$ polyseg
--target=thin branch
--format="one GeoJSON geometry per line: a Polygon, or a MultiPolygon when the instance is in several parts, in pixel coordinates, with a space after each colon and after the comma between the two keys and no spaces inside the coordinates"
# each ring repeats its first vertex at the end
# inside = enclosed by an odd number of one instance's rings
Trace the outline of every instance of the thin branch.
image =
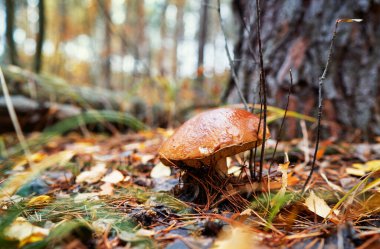
{"type": "Polygon", "coordinates": [[[14,108],[8,89],[4,76],[4,75],[2,70],[0,66],[0,75],[1,87],[9,114],[13,125],[15,129],[17,137],[24,152],[27,160],[30,166],[33,166],[33,162],[31,158],[31,153],[23,133],[14,108]]]}
{"type": "Polygon", "coordinates": [[[263,57],[261,39],[261,16],[260,1],[256,0],[257,25],[257,36],[259,48],[260,76],[260,84],[262,88],[263,113],[263,141],[261,149],[260,167],[259,172],[259,176],[258,181],[260,182],[262,178],[263,165],[264,161],[265,147],[266,133],[267,113],[266,84],[266,79],[264,69],[263,57]]]}
{"type": "Polygon", "coordinates": [[[335,24],[335,29],[334,27],[333,35],[331,39],[330,44],[327,61],[326,62],[324,70],[319,80],[318,98],[319,98],[318,114],[317,121],[317,133],[316,142],[311,169],[307,179],[304,184],[302,191],[302,195],[305,191],[306,187],[309,183],[311,179],[313,172],[314,172],[318,149],[319,148],[320,132],[321,122],[323,107],[323,85],[327,72],[331,57],[334,43],[337,32],[338,26],[340,22],[338,19],[335,24]]]}
{"type": "Polygon", "coordinates": [[[268,172],[268,175],[270,175],[270,173],[271,167],[274,161],[274,158],[277,150],[278,144],[281,139],[283,128],[288,110],[288,107],[293,84],[293,78],[291,68],[289,71],[290,81],[290,85],[288,91],[287,100],[285,108],[284,116],[283,116],[278,134],[276,140],[276,144],[273,152],[271,161],[268,172]]]}
{"type": "Polygon", "coordinates": [[[220,0],[218,0],[218,3],[217,10],[220,22],[221,29],[224,37],[225,43],[225,48],[229,62],[233,79],[235,83],[235,86],[237,90],[238,94],[240,98],[243,103],[246,110],[249,110],[249,108],[246,100],[243,95],[238,83],[239,81],[237,75],[235,71],[234,63],[228,47],[228,44],[225,30],[221,14],[220,5],[220,0]]]}

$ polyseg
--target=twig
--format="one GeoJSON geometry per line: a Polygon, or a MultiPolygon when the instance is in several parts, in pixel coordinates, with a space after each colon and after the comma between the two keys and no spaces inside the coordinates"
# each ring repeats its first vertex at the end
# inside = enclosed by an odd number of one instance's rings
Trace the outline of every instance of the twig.
{"type": "Polygon", "coordinates": [[[272,157],[268,172],[268,175],[270,175],[270,172],[272,164],[273,164],[275,155],[277,150],[278,144],[281,138],[282,133],[288,109],[288,107],[290,99],[291,92],[293,84],[293,78],[291,68],[289,71],[290,81],[290,85],[288,91],[287,100],[285,108],[284,116],[283,116],[278,134],[276,140],[277,140],[275,146],[272,156],[272,157]]]}
{"type": "Polygon", "coordinates": [[[26,158],[30,166],[33,166],[33,162],[31,158],[31,153],[23,133],[19,122],[9,93],[3,73],[3,72],[0,66],[0,78],[2,90],[9,114],[16,132],[16,134],[21,146],[24,151],[26,158]]]}
{"type": "Polygon", "coordinates": [[[317,131],[316,144],[314,152],[313,159],[310,172],[307,179],[306,180],[302,190],[302,195],[305,191],[306,187],[309,183],[310,181],[315,168],[316,159],[319,145],[321,120],[323,107],[322,103],[323,101],[323,85],[327,72],[331,57],[334,43],[337,34],[337,30],[340,22],[360,22],[363,20],[359,19],[339,19],[335,21],[335,25],[330,43],[329,51],[328,52],[328,56],[323,73],[319,79],[318,97],[319,101],[318,109],[317,126],[317,131]]]}
{"type": "Polygon", "coordinates": [[[260,1],[256,0],[257,25],[257,36],[259,48],[259,52],[260,72],[260,84],[262,88],[262,92],[263,112],[263,141],[261,149],[260,167],[259,172],[259,176],[258,181],[260,182],[262,178],[263,165],[264,161],[265,147],[266,134],[267,112],[266,86],[266,81],[264,69],[263,57],[261,39],[261,20],[260,22],[261,16],[260,1]]]}
{"type": "Polygon", "coordinates": [[[249,110],[249,108],[246,100],[243,95],[238,83],[239,81],[237,75],[235,71],[234,63],[231,56],[228,46],[226,34],[221,14],[220,5],[220,0],[218,0],[217,10],[220,22],[221,29],[224,37],[225,43],[225,48],[231,70],[232,75],[238,94],[240,98],[243,103],[246,110],[249,110]]]}

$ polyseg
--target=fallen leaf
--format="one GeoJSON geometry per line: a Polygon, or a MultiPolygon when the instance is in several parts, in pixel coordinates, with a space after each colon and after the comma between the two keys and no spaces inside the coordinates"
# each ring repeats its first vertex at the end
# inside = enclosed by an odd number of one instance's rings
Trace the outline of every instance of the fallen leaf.
{"type": "Polygon", "coordinates": [[[375,171],[380,170],[380,160],[374,160],[366,162],[365,166],[366,166],[365,168],[367,172],[375,171]]]}
{"type": "Polygon", "coordinates": [[[75,154],[71,151],[63,151],[56,154],[46,157],[41,161],[32,165],[28,170],[15,174],[11,177],[4,181],[0,188],[0,199],[7,198],[15,193],[21,186],[35,178],[43,171],[50,167],[58,165],[59,166],[65,165],[75,154]]]}
{"type": "Polygon", "coordinates": [[[171,169],[160,162],[152,169],[151,174],[150,173],[151,178],[156,178],[167,177],[171,175],[171,169]]]}
{"type": "Polygon", "coordinates": [[[112,183],[107,182],[105,183],[104,184],[100,186],[101,191],[98,193],[101,195],[112,195],[114,191],[114,188],[112,183]]]}
{"type": "MultiPolygon", "coordinates": [[[[46,156],[46,154],[41,152],[38,152],[31,155],[29,160],[30,160],[35,163],[37,163],[43,160],[46,156]]],[[[29,161],[25,158],[21,159],[22,160],[17,161],[13,167],[14,170],[22,170],[24,165],[25,166],[28,162],[29,161]]]]}
{"type": "Polygon", "coordinates": [[[222,232],[215,241],[213,246],[211,248],[222,249],[240,248],[238,249],[267,248],[263,246],[260,246],[259,243],[261,239],[258,234],[256,234],[252,232],[247,228],[241,227],[230,227],[222,232]]]}
{"type": "MultiPolygon", "coordinates": [[[[380,178],[378,178],[374,180],[365,186],[364,189],[359,193],[361,194],[365,192],[366,192],[371,189],[375,189],[376,187],[380,186],[380,178]]],[[[380,192],[380,189],[378,188],[377,187],[376,191],[380,192]]]]}
{"type": "Polygon", "coordinates": [[[51,202],[52,200],[53,199],[49,196],[45,195],[40,195],[42,196],[33,197],[27,204],[27,206],[40,206],[45,205],[51,202]]]}
{"type": "Polygon", "coordinates": [[[103,177],[107,170],[106,165],[105,163],[97,163],[95,166],[90,169],[91,170],[81,172],[76,178],[76,183],[80,183],[84,182],[89,183],[93,183],[97,182],[103,177]]]}
{"type": "Polygon", "coordinates": [[[335,216],[339,214],[339,210],[333,210],[335,211],[331,212],[332,210],[327,204],[324,200],[319,197],[312,191],[311,191],[309,196],[306,198],[305,203],[304,203],[309,210],[314,213],[323,218],[328,218],[335,223],[337,220],[335,216]]]}
{"type": "Polygon", "coordinates": [[[115,184],[116,184],[124,180],[124,176],[121,172],[117,170],[113,170],[111,173],[103,177],[102,180],[104,182],[115,184]]]}
{"type": "Polygon", "coordinates": [[[350,168],[346,168],[346,173],[350,175],[359,176],[363,176],[367,173],[364,170],[360,169],[350,168]]]}
{"type": "Polygon", "coordinates": [[[359,163],[355,163],[350,167],[346,169],[347,174],[358,176],[363,176],[368,173],[380,170],[380,160],[371,160],[373,161],[369,161],[364,164],[359,163]]]}
{"type": "Polygon", "coordinates": [[[18,217],[12,224],[5,229],[4,234],[7,239],[11,240],[15,240],[19,241],[19,247],[21,247],[27,244],[41,240],[49,234],[49,230],[44,228],[39,227],[32,224],[23,218],[22,217],[18,217]]]}

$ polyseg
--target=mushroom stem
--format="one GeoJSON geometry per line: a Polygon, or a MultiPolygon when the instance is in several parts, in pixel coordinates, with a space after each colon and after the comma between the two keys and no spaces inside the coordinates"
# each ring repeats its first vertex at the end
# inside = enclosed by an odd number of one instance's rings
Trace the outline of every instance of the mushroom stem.
{"type": "Polygon", "coordinates": [[[217,161],[216,166],[215,168],[217,172],[220,176],[224,177],[228,175],[228,171],[226,158],[224,157],[217,161]]]}

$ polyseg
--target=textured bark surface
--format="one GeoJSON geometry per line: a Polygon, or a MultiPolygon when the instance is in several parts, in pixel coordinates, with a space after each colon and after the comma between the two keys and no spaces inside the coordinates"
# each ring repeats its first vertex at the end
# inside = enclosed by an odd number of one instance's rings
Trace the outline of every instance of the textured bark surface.
{"type": "MultiPolygon", "coordinates": [[[[379,85],[380,61],[380,0],[323,1],[313,0],[306,1],[296,0],[277,1],[268,0],[261,2],[262,15],[261,15],[264,62],[269,93],[269,105],[284,106],[283,99],[285,99],[289,81],[288,70],[292,69],[294,80],[293,96],[291,105],[294,110],[312,115],[317,102],[318,79],[321,74],[328,55],[328,49],[335,21],[342,18],[363,18],[363,23],[341,23],[336,40],[330,65],[324,87],[325,104],[325,113],[323,119],[331,122],[331,135],[350,135],[356,130],[360,130],[361,138],[367,139],[380,134],[380,108],[379,85]]],[[[241,88],[250,102],[258,102],[258,89],[259,77],[257,48],[256,15],[255,1],[241,0],[234,0],[233,5],[236,21],[240,24],[239,39],[236,44],[235,51],[235,59],[240,63],[235,65],[240,80],[241,88]],[[249,49],[254,51],[254,57],[249,49]]],[[[234,103],[239,102],[236,90],[231,87],[225,94],[225,100],[234,103]]]]}

